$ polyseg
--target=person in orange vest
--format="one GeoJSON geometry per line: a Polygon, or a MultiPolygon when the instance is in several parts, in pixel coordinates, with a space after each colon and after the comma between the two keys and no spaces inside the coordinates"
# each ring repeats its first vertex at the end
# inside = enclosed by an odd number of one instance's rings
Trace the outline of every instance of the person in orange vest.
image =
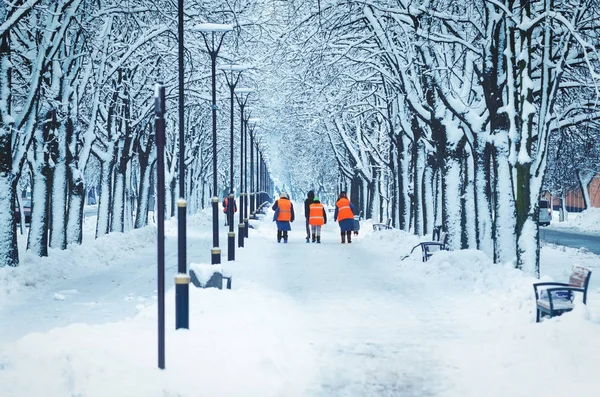
{"type": "MultiPolygon", "coordinates": [[[[227,214],[226,215],[225,227],[229,225],[229,217],[230,215],[233,220],[233,212],[232,214],[228,214],[228,211],[229,197],[225,197],[222,203],[223,207],[223,213],[227,214]]],[[[237,212],[237,207],[235,199],[233,199],[233,208],[234,212],[237,212]]]]}
{"type": "Polygon", "coordinates": [[[280,198],[276,200],[272,208],[275,212],[273,219],[277,225],[277,242],[280,243],[283,237],[284,243],[288,243],[288,231],[291,231],[291,222],[293,222],[295,218],[294,210],[293,205],[288,196],[286,192],[280,192],[280,198]]]}
{"type": "Polygon", "coordinates": [[[337,221],[339,225],[341,233],[341,242],[343,245],[346,241],[351,244],[351,235],[354,228],[354,206],[347,197],[346,192],[342,191],[339,196],[338,201],[337,199],[334,215],[334,221],[337,221]]]}
{"type": "Polygon", "coordinates": [[[326,212],[324,206],[320,203],[319,198],[315,196],[313,199],[313,203],[309,205],[309,223],[311,228],[312,238],[312,243],[321,243],[321,229],[323,225],[327,223],[327,219],[326,212]]]}

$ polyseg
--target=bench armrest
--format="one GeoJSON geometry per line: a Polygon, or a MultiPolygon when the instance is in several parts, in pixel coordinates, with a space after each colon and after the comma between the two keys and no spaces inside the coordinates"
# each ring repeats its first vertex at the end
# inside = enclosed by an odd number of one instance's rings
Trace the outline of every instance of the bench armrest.
{"type": "Polygon", "coordinates": [[[565,287],[558,287],[545,289],[548,294],[548,298],[551,306],[552,308],[552,292],[563,291],[577,292],[581,292],[583,295],[583,302],[585,305],[586,301],[587,290],[583,288],[567,286],[565,287]]]}
{"type": "Polygon", "coordinates": [[[538,290],[539,287],[558,286],[563,286],[565,287],[570,286],[566,283],[554,282],[542,282],[540,283],[534,283],[533,286],[535,294],[536,300],[539,299],[539,295],[538,290]]]}

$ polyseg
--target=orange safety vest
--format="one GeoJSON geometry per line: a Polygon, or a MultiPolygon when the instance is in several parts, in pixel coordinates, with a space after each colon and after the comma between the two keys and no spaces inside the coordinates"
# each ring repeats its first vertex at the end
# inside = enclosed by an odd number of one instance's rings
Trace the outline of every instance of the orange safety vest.
{"type": "Polygon", "coordinates": [[[340,198],[336,203],[336,205],[338,209],[338,213],[337,218],[338,222],[345,219],[353,219],[354,216],[350,206],[350,201],[346,198],[340,198]]]}
{"type": "Polygon", "coordinates": [[[290,221],[291,219],[291,210],[292,204],[289,200],[281,199],[278,202],[279,213],[278,214],[277,221],[290,221]]]}
{"type": "MultiPolygon", "coordinates": [[[[225,197],[223,203],[223,213],[227,213],[228,211],[228,206],[229,202],[228,197],[225,197]]],[[[237,206],[234,199],[234,212],[237,212],[237,206]]]]}
{"type": "Polygon", "coordinates": [[[320,226],[324,225],[324,218],[323,214],[324,208],[322,204],[320,203],[312,203],[314,204],[310,204],[309,209],[310,207],[309,216],[309,224],[313,226],[320,226]]]}

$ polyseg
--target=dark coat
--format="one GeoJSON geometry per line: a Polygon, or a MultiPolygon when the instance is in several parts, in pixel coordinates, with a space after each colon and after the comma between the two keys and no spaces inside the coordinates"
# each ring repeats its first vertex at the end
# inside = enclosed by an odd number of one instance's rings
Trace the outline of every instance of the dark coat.
{"type": "Polygon", "coordinates": [[[304,202],[304,209],[305,219],[308,221],[310,209],[309,207],[313,202],[315,195],[314,190],[313,192],[312,190],[308,192],[307,197],[304,202]]]}

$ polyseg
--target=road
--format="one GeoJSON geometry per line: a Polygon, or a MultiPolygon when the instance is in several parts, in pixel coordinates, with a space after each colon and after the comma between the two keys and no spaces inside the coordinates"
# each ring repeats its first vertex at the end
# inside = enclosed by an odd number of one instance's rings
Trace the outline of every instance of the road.
{"type": "Polygon", "coordinates": [[[600,255],[600,236],[571,231],[551,229],[551,228],[540,227],[540,239],[546,242],[576,248],[585,248],[594,253],[600,255]]]}

